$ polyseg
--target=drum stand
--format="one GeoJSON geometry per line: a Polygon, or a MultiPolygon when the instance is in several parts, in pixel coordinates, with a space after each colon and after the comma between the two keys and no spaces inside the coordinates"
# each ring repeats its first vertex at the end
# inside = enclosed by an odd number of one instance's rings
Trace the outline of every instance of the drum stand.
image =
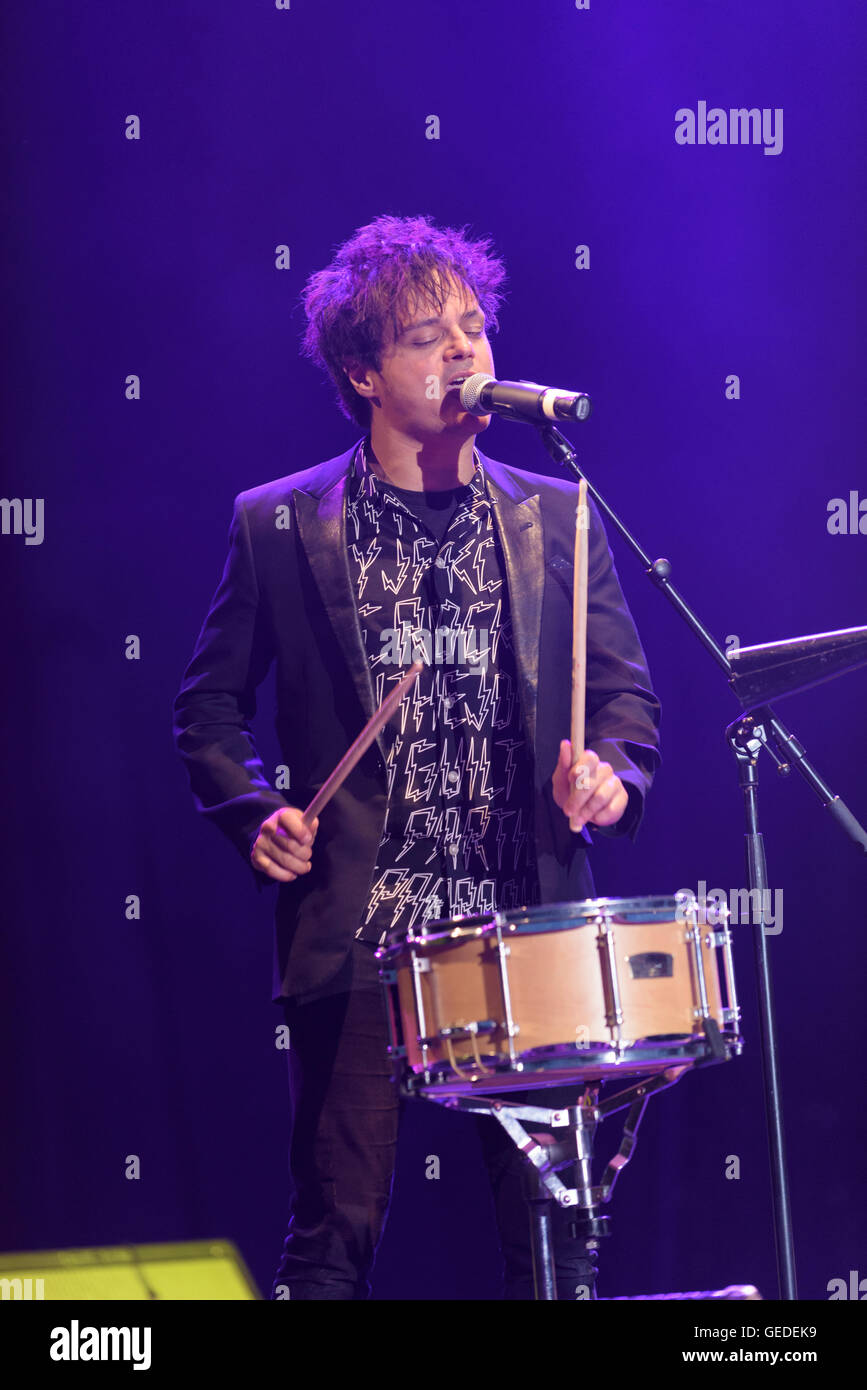
{"type": "MultiPolygon", "coordinates": [[[[440,1102],[448,1108],[491,1116],[499,1122],[527,1162],[527,1198],[530,1220],[536,1300],[558,1300],[551,1233],[551,1203],[576,1208],[572,1235],[588,1250],[596,1250],[600,1238],[608,1234],[608,1217],[597,1214],[600,1206],[609,1201],[617,1178],[631,1158],[636,1142],[636,1135],[650,1095],[675,1084],[692,1065],[670,1067],[598,1103],[599,1082],[586,1086],[576,1105],[557,1110],[510,1102],[495,1096],[453,1096],[440,1102]],[[595,1131],[602,1119],[623,1110],[628,1110],[618,1151],[607,1164],[600,1185],[593,1186],[591,1169],[595,1131]],[[567,1137],[550,1145],[541,1144],[523,1125],[527,1123],[570,1131],[567,1137]],[[572,1165],[575,1186],[567,1187],[558,1175],[558,1171],[572,1165]]],[[[595,1289],[588,1289],[587,1297],[596,1298],[595,1289]]]]}

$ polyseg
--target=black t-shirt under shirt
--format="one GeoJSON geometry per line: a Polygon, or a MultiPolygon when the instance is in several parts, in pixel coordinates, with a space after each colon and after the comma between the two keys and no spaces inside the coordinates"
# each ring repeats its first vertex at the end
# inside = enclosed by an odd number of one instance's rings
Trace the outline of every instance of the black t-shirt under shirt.
{"type": "Polygon", "coordinates": [[[401,488],[380,479],[380,486],[395,494],[433,533],[439,546],[441,545],[449,524],[459,505],[470,493],[469,485],[465,484],[441,491],[418,491],[401,488]]]}

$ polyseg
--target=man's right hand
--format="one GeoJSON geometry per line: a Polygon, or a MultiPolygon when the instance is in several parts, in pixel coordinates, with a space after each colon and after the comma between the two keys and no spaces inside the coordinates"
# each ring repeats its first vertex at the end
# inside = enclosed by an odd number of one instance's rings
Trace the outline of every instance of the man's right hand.
{"type": "Polygon", "coordinates": [[[291,882],[311,869],[312,846],[319,824],[319,818],[315,817],[309,829],[303,820],[303,811],[294,807],[285,807],[275,812],[262,823],[251,851],[251,862],[256,869],[281,882],[291,882]]]}

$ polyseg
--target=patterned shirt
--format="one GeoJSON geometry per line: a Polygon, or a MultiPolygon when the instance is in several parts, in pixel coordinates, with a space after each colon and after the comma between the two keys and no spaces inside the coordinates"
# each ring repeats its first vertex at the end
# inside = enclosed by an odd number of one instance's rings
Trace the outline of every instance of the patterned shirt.
{"type": "Polygon", "coordinates": [[[418,656],[426,663],[383,733],[387,751],[388,807],[367,907],[355,936],[382,944],[387,934],[438,919],[518,907],[539,901],[531,810],[533,803],[533,762],[521,712],[508,599],[491,504],[479,455],[470,484],[454,489],[455,510],[440,542],[428,521],[424,494],[418,493],[420,517],[411,510],[412,495],[379,479],[369,467],[369,440],[359,446],[353,460],[347,506],[347,543],[358,612],[378,705],[418,656]]]}

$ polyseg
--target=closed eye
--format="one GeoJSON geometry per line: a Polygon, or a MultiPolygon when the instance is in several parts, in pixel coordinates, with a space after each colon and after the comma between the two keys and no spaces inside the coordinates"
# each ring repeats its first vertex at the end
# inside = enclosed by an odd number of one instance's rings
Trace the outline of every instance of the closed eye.
{"type": "MultiPolygon", "coordinates": [[[[481,338],[485,336],[485,327],[475,329],[470,329],[464,330],[467,336],[471,338],[481,338]]],[[[421,340],[414,340],[412,345],[420,347],[434,345],[438,340],[437,336],[429,339],[421,340]]]]}

